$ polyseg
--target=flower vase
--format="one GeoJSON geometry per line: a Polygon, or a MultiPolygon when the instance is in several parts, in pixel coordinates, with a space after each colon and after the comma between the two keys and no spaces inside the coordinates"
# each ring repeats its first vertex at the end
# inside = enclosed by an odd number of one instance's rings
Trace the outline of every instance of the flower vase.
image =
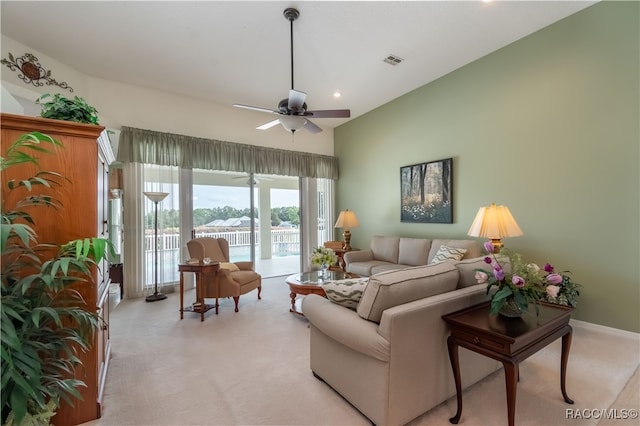
{"type": "Polygon", "coordinates": [[[505,317],[512,318],[518,318],[522,316],[523,312],[515,301],[514,297],[508,297],[504,302],[502,306],[499,311],[499,314],[505,317]]]}
{"type": "Polygon", "coordinates": [[[329,265],[325,263],[324,262],[321,266],[320,275],[321,277],[325,277],[327,276],[327,272],[329,267],[329,265]]]}

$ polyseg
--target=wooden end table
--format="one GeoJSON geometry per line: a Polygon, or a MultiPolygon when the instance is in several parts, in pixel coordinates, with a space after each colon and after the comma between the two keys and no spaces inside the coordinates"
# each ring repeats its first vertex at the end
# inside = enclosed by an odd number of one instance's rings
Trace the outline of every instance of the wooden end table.
{"type": "Polygon", "coordinates": [[[451,328],[451,335],[446,339],[457,392],[457,411],[455,416],[449,419],[454,425],[459,422],[462,411],[462,395],[458,351],[459,346],[502,362],[505,372],[506,393],[508,408],[508,426],[514,426],[517,383],[519,379],[519,363],[562,336],[562,345],[560,378],[561,392],[566,403],[573,404],[566,391],[566,371],[572,335],[572,329],[569,323],[572,308],[559,305],[543,303],[539,306],[540,314],[536,317],[534,305],[529,306],[529,313],[525,313],[521,318],[506,318],[499,315],[490,315],[490,303],[486,302],[442,317],[451,328]]]}
{"type": "Polygon", "coordinates": [[[325,276],[321,276],[321,271],[316,271],[293,274],[287,277],[286,281],[289,286],[290,290],[291,306],[289,311],[299,315],[304,316],[301,309],[301,304],[302,298],[297,295],[304,296],[310,294],[317,294],[326,298],[326,294],[321,285],[330,280],[337,280],[351,278],[358,278],[358,275],[338,270],[330,270],[326,272],[325,276]]]}
{"type": "Polygon", "coordinates": [[[341,270],[346,271],[346,263],[344,259],[344,254],[350,251],[357,251],[360,249],[354,248],[349,249],[351,250],[346,250],[343,248],[339,248],[341,249],[333,249],[333,250],[336,254],[338,258],[338,265],[343,269],[341,270]]]}
{"type": "Polygon", "coordinates": [[[219,290],[218,275],[217,273],[220,268],[219,262],[207,264],[201,262],[197,264],[179,264],[178,268],[180,275],[180,318],[182,321],[184,311],[190,312],[199,313],[201,317],[201,321],[204,321],[204,313],[215,307],[217,315],[218,313],[218,295],[219,290]],[[184,278],[183,274],[186,272],[191,272],[195,273],[196,301],[194,304],[185,308],[184,305],[184,278]],[[204,293],[202,279],[203,274],[206,274],[211,273],[215,274],[215,280],[216,298],[215,305],[206,304],[204,300],[204,293]]]}

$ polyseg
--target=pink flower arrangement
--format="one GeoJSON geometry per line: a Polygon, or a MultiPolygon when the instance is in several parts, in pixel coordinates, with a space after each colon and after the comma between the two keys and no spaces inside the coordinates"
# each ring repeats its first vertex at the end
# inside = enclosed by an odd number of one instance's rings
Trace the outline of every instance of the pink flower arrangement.
{"type": "Polygon", "coordinates": [[[508,249],[502,249],[498,255],[494,254],[492,242],[488,241],[484,244],[484,248],[490,254],[483,260],[493,268],[490,272],[480,269],[476,270],[475,277],[478,283],[487,283],[487,295],[493,287],[497,288],[491,299],[491,314],[497,314],[506,303],[515,304],[522,312],[526,312],[530,303],[537,304],[541,301],[561,304],[575,307],[579,293],[578,289],[579,285],[571,281],[568,271],[556,273],[553,266],[547,263],[542,270],[537,264],[523,262],[521,255],[508,249]]]}
{"type": "Polygon", "coordinates": [[[579,290],[581,285],[572,281],[570,276],[572,272],[566,271],[556,273],[553,266],[547,262],[544,267],[544,271],[548,274],[545,277],[547,284],[545,288],[546,297],[545,301],[573,307],[577,307],[577,300],[579,296],[579,290]]]}

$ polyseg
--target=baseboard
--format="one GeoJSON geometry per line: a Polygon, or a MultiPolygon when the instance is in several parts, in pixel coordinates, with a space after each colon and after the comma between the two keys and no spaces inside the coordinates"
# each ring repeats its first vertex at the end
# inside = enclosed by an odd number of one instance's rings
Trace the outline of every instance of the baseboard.
{"type": "Polygon", "coordinates": [[[590,330],[613,335],[630,338],[640,339],[640,333],[614,328],[597,324],[587,322],[579,320],[571,319],[570,322],[571,325],[576,328],[581,328],[586,330],[590,330]]]}

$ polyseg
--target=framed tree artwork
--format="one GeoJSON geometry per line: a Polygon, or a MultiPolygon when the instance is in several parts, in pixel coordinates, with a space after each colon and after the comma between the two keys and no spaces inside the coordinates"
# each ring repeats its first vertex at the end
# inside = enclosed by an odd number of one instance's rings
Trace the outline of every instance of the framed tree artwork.
{"type": "Polygon", "coordinates": [[[452,158],[400,167],[401,197],[401,222],[434,223],[453,223],[453,211],[452,158]]]}

